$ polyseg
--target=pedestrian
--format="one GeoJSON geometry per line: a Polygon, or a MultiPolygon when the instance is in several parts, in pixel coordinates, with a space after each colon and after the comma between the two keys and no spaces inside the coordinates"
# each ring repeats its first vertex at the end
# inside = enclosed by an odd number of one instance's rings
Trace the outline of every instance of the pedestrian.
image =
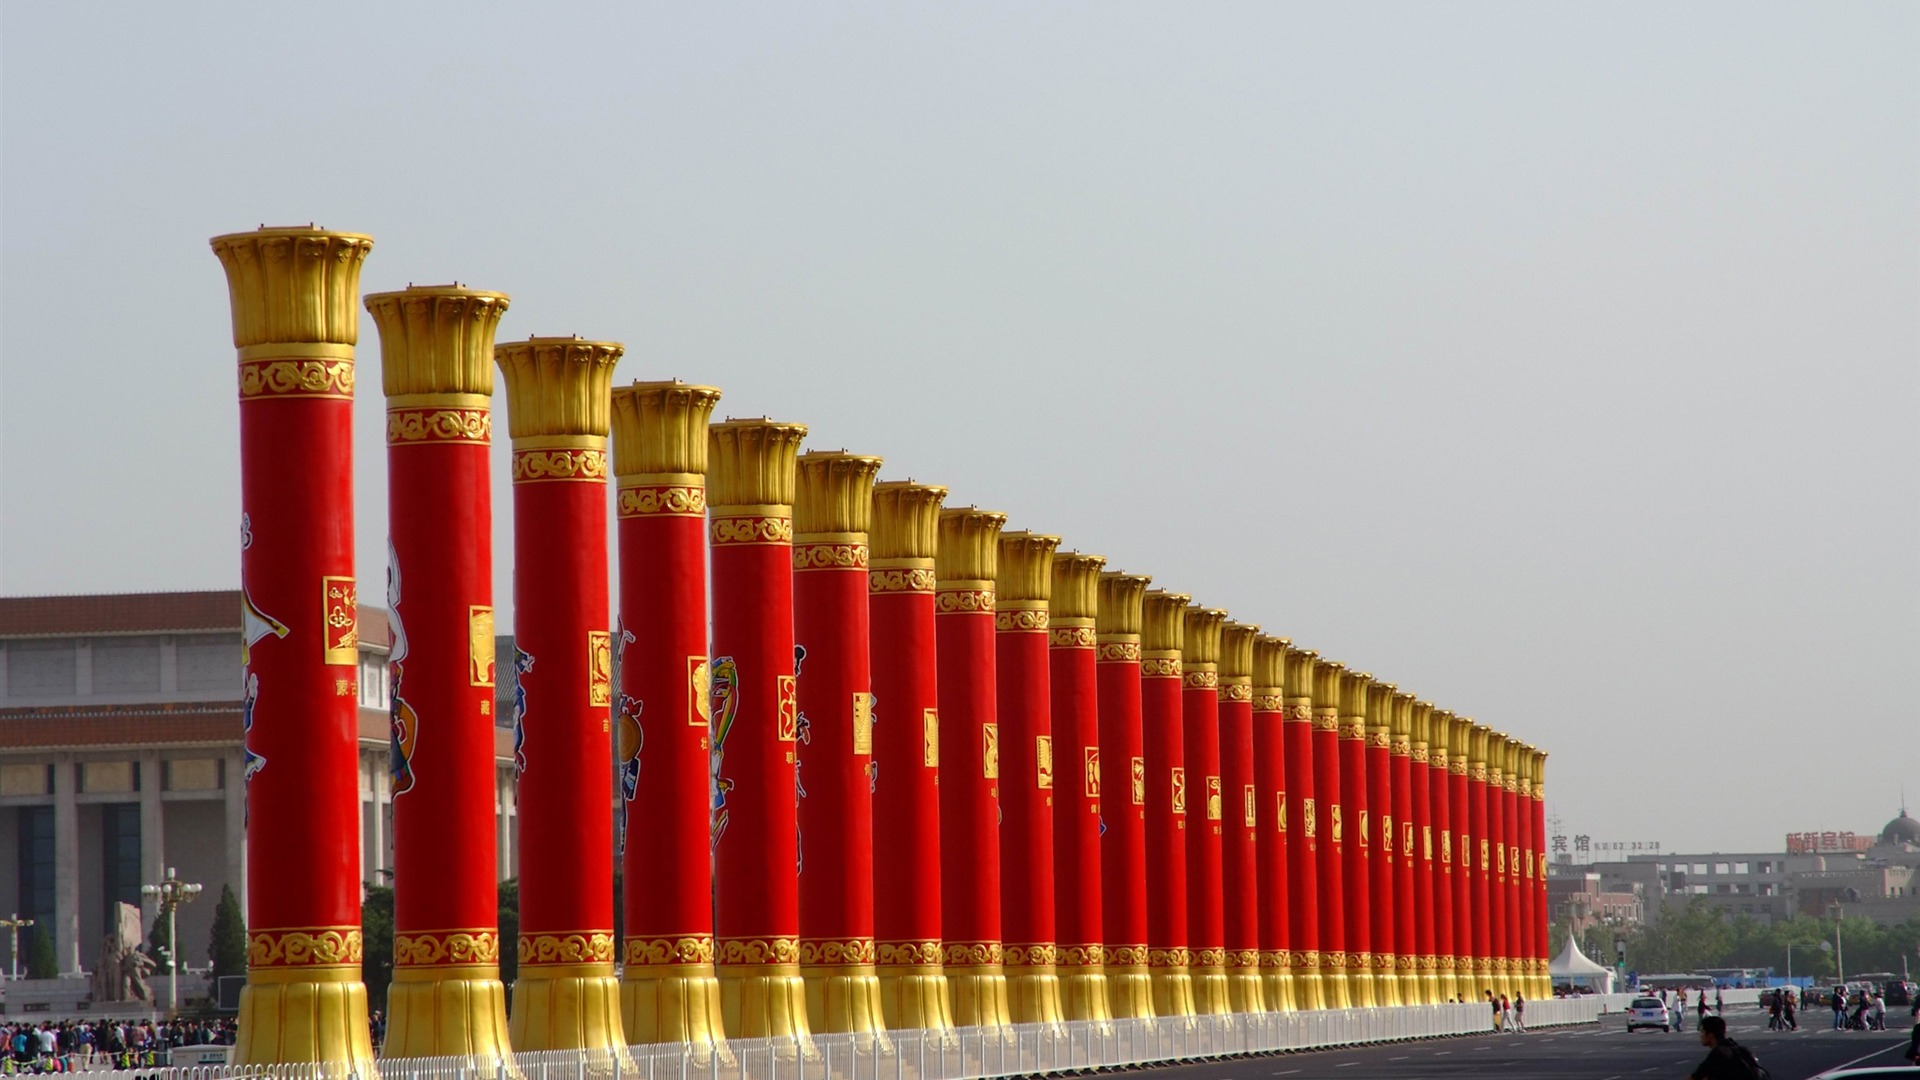
{"type": "Polygon", "coordinates": [[[1846,1025],[1846,993],[1844,987],[1835,986],[1832,994],[1833,1021],[1832,1030],[1843,1030],[1846,1025]]]}
{"type": "Polygon", "coordinates": [[[1708,1007],[1706,997],[1703,990],[1698,997],[1697,1002],[1697,1019],[1699,1024],[1703,1025],[1708,1016],[1708,1007]]]}
{"type": "Polygon", "coordinates": [[[1716,986],[1714,1004],[1714,1012],[1718,1015],[1724,1015],[1724,1002],[1722,989],[1716,986]]]}
{"type": "Polygon", "coordinates": [[[1769,1015],[1768,1031],[1777,1031],[1783,1029],[1785,993],[1784,989],[1777,989],[1771,995],[1768,1003],[1769,1015]]]}
{"type": "Polygon", "coordinates": [[[1785,1019],[1788,1030],[1797,1031],[1796,995],[1790,986],[1785,992],[1785,1019]]]}
{"type": "Polygon", "coordinates": [[[1494,996],[1493,992],[1490,988],[1485,991],[1487,1002],[1491,1010],[1492,1030],[1497,1033],[1501,1030],[1501,1009],[1500,1004],[1494,996]]]}
{"type": "Polygon", "coordinates": [[[1707,1055],[1690,1075],[1690,1080],[1748,1080],[1765,1075],[1753,1053],[1727,1036],[1724,1017],[1712,1016],[1703,1020],[1699,1033],[1700,1044],[1709,1048],[1707,1055]]]}
{"type": "Polygon", "coordinates": [[[1882,997],[1878,992],[1872,996],[1868,1016],[1870,1030],[1885,1031],[1885,1010],[1882,997]]]}
{"type": "Polygon", "coordinates": [[[1520,1033],[1525,1033],[1524,1012],[1525,1004],[1523,996],[1516,991],[1513,1001],[1513,1031],[1520,1033]]]}

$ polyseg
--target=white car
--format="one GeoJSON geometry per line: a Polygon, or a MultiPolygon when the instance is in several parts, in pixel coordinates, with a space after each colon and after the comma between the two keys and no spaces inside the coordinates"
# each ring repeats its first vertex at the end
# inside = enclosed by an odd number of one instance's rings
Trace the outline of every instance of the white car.
{"type": "Polygon", "coordinates": [[[1625,1013],[1626,1019],[1626,1029],[1630,1033],[1642,1027],[1656,1028],[1670,1032],[1672,1028],[1671,1019],[1667,1007],[1656,997],[1639,997],[1632,1000],[1625,1013]]]}

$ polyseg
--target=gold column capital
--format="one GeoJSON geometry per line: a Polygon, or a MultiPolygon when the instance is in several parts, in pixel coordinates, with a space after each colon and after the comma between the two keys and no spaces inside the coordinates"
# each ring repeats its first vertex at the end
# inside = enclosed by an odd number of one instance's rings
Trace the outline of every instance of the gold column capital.
{"type": "Polygon", "coordinates": [[[1190,605],[1183,609],[1183,639],[1181,645],[1183,666],[1195,670],[1202,665],[1218,665],[1223,627],[1230,615],[1227,611],[1198,605],[1190,605]]]}
{"type": "Polygon", "coordinates": [[[722,394],[718,388],[684,383],[678,380],[638,382],[611,390],[614,473],[620,477],[655,476],[703,477],[707,470],[710,417],[722,394]]]}
{"type": "Polygon", "coordinates": [[[1283,708],[1286,683],[1286,663],[1289,650],[1287,639],[1256,632],[1251,641],[1251,677],[1256,706],[1264,711],[1279,711],[1283,708]]]}
{"type": "Polygon", "coordinates": [[[1099,575],[1096,617],[1096,632],[1102,639],[1115,635],[1125,635],[1131,639],[1141,634],[1144,620],[1144,597],[1151,582],[1151,576],[1108,570],[1099,575]]]}
{"type": "Polygon", "coordinates": [[[866,544],[872,520],[873,488],[883,459],[839,451],[811,451],[797,455],[795,493],[793,508],[796,539],[809,538],[815,541],[839,539],[846,543],[866,544]]]}
{"type": "Polygon", "coordinates": [[[1348,674],[1344,664],[1309,653],[1309,666],[1311,694],[1316,710],[1330,710],[1337,715],[1348,674]]]}
{"type": "Polygon", "coordinates": [[[1219,673],[1223,683],[1230,679],[1250,680],[1254,674],[1256,642],[1261,635],[1259,626],[1229,620],[1222,623],[1220,631],[1219,673]]]}
{"type": "Polygon", "coordinates": [[[730,419],[708,426],[710,504],[716,507],[792,507],[795,495],[798,450],[808,431],[804,424],[775,421],[765,417],[749,419],[730,419]]]}
{"type": "Polygon", "coordinates": [[[1059,625],[1074,619],[1074,625],[1093,626],[1099,612],[1100,578],[1106,560],[1104,556],[1071,551],[1055,551],[1051,559],[1050,605],[1054,624],[1059,625]]]}
{"type": "Polygon", "coordinates": [[[1408,712],[1409,733],[1414,753],[1418,759],[1428,760],[1433,740],[1432,707],[1430,703],[1416,699],[1411,702],[1408,712]]]}
{"type": "Polygon", "coordinates": [[[1387,703],[1388,728],[1393,742],[1394,753],[1398,754],[1410,752],[1413,738],[1413,713],[1415,700],[1412,694],[1402,691],[1394,691],[1387,703]]]}
{"type": "MultiPolygon", "coordinates": [[[[412,286],[398,291],[366,295],[365,306],[377,325],[381,342],[383,389],[388,398],[422,395],[470,395],[486,399],[493,393],[493,347],[495,331],[511,300],[503,293],[475,290],[457,284],[445,286],[412,286]]],[[[478,402],[476,407],[487,408],[487,402],[478,402]]]]}
{"type": "Polygon", "coordinates": [[[969,506],[941,509],[938,525],[938,547],[935,557],[936,580],[943,585],[965,583],[966,589],[991,590],[998,575],[998,538],[1007,520],[1005,513],[969,506]]]}
{"type": "Polygon", "coordinates": [[[874,560],[912,560],[915,567],[930,570],[939,545],[939,525],[941,509],[949,490],[942,486],[906,481],[879,481],[873,486],[869,536],[874,560]]]}
{"type": "Polygon", "coordinates": [[[1031,610],[1048,610],[1052,592],[1055,553],[1062,537],[1019,530],[999,533],[995,581],[996,603],[1003,606],[1012,604],[1031,610]]]}
{"type": "Polygon", "coordinates": [[[1366,690],[1364,709],[1365,726],[1371,742],[1377,735],[1380,745],[1386,745],[1392,729],[1393,702],[1398,690],[1394,684],[1381,681],[1370,681],[1366,690]]]}
{"type": "MultiPolygon", "coordinates": [[[[209,241],[228,278],[234,346],[243,351],[257,345],[328,344],[350,347],[357,342],[360,271],[374,241],[368,236],[309,227],[271,228],[263,226],[256,231],[213,236],[209,241]]],[[[341,358],[351,359],[350,349],[341,358]]]]}
{"type": "Polygon", "coordinates": [[[1162,589],[1149,589],[1144,593],[1142,604],[1141,634],[1143,651],[1174,654],[1170,658],[1180,658],[1184,648],[1184,611],[1191,599],[1190,595],[1170,592],[1162,589]]]}
{"type": "Polygon", "coordinates": [[[509,430],[513,440],[559,436],[607,437],[610,429],[612,371],[624,352],[624,346],[618,342],[584,340],[577,337],[531,337],[524,341],[496,345],[492,354],[507,386],[509,430]]]}

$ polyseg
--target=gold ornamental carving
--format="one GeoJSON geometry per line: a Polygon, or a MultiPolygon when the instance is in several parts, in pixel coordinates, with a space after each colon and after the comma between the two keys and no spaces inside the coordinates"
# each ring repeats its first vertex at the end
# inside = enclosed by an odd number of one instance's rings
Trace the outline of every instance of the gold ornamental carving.
{"type": "Polygon", "coordinates": [[[1190,967],[1192,963],[1192,953],[1187,947],[1177,948],[1150,948],[1147,952],[1147,966],[1156,968],[1190,967]]]}
{"type": "Polygon", "coordinates": [[[1085,620],[1090,627],[1098,615],[1099,579],[1106,562],[1105,556],[1077,552],[1056,550],[1051,561],[1050,609],[1057,620],[1085,620]]]}
{"type": "Polygon", "coordinates": [[[1258,965],[1264,968],[1279,969],[1287,967],[1290,961],[1291,954],[1289,950],[1261,950],[1257,952],[1258,965]]]}
{"type": "Polygon", "coordinates": [[[616,943],[611,932],[581,931],[561,934],[519,934],[517,948],[519,963],[528,965],[549,964],[613,963],[616,943]]]}
{"type": "Polygon", "coordinates": [[[718,962],[724,965],[767,964],[795,964],[799,962],[800,946],[797,938],[779,937],[756,939],[728,939],[720,942],[718,962]]]}
{"type": "Polygon", "coordinates": [[[942,944],[937,939],[905,942],[879,942],[876,946],[876,962],[881,965],[902,966],[930,966],[942,963],[942,944]]]}
{"type": "Polygon", "coordinates": [[[716,517],[710,524],[710,540],[714,546],[743,545],[776,545],[791,544],[795,532],[791,517],[782,516],[716,517]]]}
{"type": "Polygon", "coordinates": [[[805,543],[794,546],[792,557],[792,568],[797,571],[804,571],[828,569],[835,570],[862,570],[867,568],[869,563],[869,547],[862,543],[805,543]]]}
{"type": "Polygon", "coordinates": [[[1147,965],[1149,951],[1145,945],[1109,945],[1102,948],[1103,962],[1107,965],[1117,967],[1138,967],[1147,965]]]}
{"type": "Polygon", "coordinates": [[[1287,707],[1286,720],[1290,722],[1302,722],[1311,723],[1315,721],[1314,712],[1310,704],[1303,700],[1297,700],[1287,707]]]}
{"type": "Polygon", "coordinates": [[[491,414],[487,408],[395,408],[388,411],[387,440],[389,445],[451,442],[484,445],[490,444],[492,428],[491,414]]]}
{"type": "Polygon", "coordinates": [[[1097,662],[1140,662],[1142,658],[1142,650],[1139,642],[1101,642],[1098,646],[1097,662]]]}
{"type": "Polygon", "coordinates": [[[1252,685],[1245,682],[1233,682],[1220,687],[1220,700],[1224,702],[1251,702],[1254,698],[1252,685]]]}
{"type": "Polygon", "coordinates": [[[388,398],[424,394],[464,394],[490,397],[494,389],[494,332],[510,301],[506,295],[453,285],[417,287],[365,296],[364,304],[378,326],[381,346],[383,389],[388,398]]]}
{"type": "Polygon", "coordinates": [[[307,227],[262,228],[255,231],[211,237],[210,246],[222,265],[228,279],[234,346],[239,349],[294,343],[334,344],[351,347],[357,340],[360,271],[374,241],[368,236],[307,227]]]}
{"type": "Polygon", "coordinates": [[[239,396],[242,400],[267,397],[292,398],[326,398],[349,400],[353,397],[355,373],[354,362],[350,359],[276,359],[240,362],[238,370],[239,396]]]}
{"type": "Polygon", "coordinates": [[[970,587],[991,590],[998,571],[998,539],[1007,519],[1005,513],[970,507],[945,507],[939,511],[937,549],[934,555],[937,578],[942,584],[973,583],[970,587]]]}
{"type": "Polygon", "coordinates": [[[876,963],[877,953],[876,943],[871,937],[840,940],[801,940],[799,947],[799,962],[806,965],[849,965],[853,964],[870,965],[876,963]]]}
{"type": "Polygon", "coordinates": [[[939,517],[947,491],[946,487],[903,481],[884,481],[873,485],[869,537],[876,560],[923,560],[930,570],[939,544],[939,517]]]}
{"type": "Polygon", "coordinates": [[[720,508],[755,506],[792,507],[796,493],[798,449],[808,433],[805,425],[757,418],[709,424],[707,429],[708,443],[707,481],[711,503],[720,508]]]}
{"type": "Polygon", "coordinates": [[[1225,965],[1225,949],[1221,947],[1209,947],[1193,951],[1193,961],[1196,966],[1203,967],[1220,967],[1225,965]]]}
{"type": "Polygon", "coordinates": [[[1068,627],[1051,627],[1049,631],[1049,645],[1053,648],[1076,648],[1093,649],[1096,644],[1096,635],[1092,626],[1070,626],[1068,627]]]}
{"type": "Polygon", "coordinates": [[[1218,689],[1219,684],[1217,671],[1189,671],[1184,674],[1183,685],[1185,689],[1218,689]]]}
{"type": "Polygon", "coordinates": [[[1053,579],[1053,557],[1061,541],[1061,537],[1022,530],[1010,530],[999,533],[995,580],[996,592],[1000,600],[1026,602],[1038,607],[1046,607],[1051,598],[1053,579]]]}
{"type": "Polygon", "coordinates": [[[1181,678],[1181,660],[1176,657],[1156,657],[1142,659],[1141,673],[1143,678],[1181,678]]]}
{"type": "Polygon", "coordinates": [[[1302,971],[1317,971],[1321,966],[1321,953],[1317,950],[1300,950],[1290,952],[1289,966],[1302,971]]]}
{"type": "Polygon", "coordinates": [[[930,594],[935,591],[936,582],[935,573],[931,567],[923,568],[871,569],[869,576],[869,592],[874,594],[885,593],[907,593],[930,594]]]}
{"type": "Polygon", "coordinates": [[[1262,966],[1262,955],[1258,950],[1248,949],[1226,950],[1225,955],[1225,966],[1231,968],[1257,968],[1262,966]]]}
{"type": "Polygon", "coordinates": [[[701,486],[675,485],[659,486],[621,487],[618,492],[617,513],[622,518],[657,515],[695,517],[704,517],[707,509],[706,490],[701,486]]]}
{"type": "Polygon", "coordinates": [[[401,966],[478,965],[499,963],[500,941],[498,933],[492,929],[437,931],[407,934],[396,933],[394,941],[394,965],[401,966]]]}
{"type": "Polygon", "coordinates": [[[935,611],[942,614],[959,613],[974,613],[983,614],[992,613],[994,609],[994,591],[989,589],[938,590],[935,599],[935,611]]]}
{"type": "Polygon", "coordinates": [[[1063,967],[1086,967],[1099,966],[1106,962],[1106,951],[1101,945],[1056,945],[1056,963],[1063,967]]]}
{"type": "Polygon", "coordinates": [[[709,964],[714,962],[716,955],[715,939],[709,935],[660,938],[628,938],[623,944],[623,963],[629,967],[663,965],[709,964]]]}
{"type": "Polygon", "coordinates": [[[1144,595],[1151,581],[1149,576],[1108,570],[1100,572],[1097,589],[1096,628],[1103,638],[1113,635],[1136,635],[1136,640],[1142,629],[1144,595]]]}
{"type": "Polygon", "coordinates": [[[1058,964],[1058,951],[1053,944],[1040,943],[1027,945],[1008,945],[1004,947],[1004,965],[1009,966],[1033,966],[1054,965],[1058,964]]]}
{"type": "Polygon", "coordinates": [[[618,342],[590,341],[575,337],[535,337],[496,346],[493,358],[506,383],[510,436],[515,439],[561,436],[593,436],[605,438],[610,428],[613,371],[625,349],[618,342]]]}
{"type": "Polygon", "coordinates": [[[975,943],[948,943],[944,945],[944,963],[951,966],[971,966],[1002,965],[1004,961],[1004,952],[1002,944],[997,942],[977,942],[975,943]]]}
{"type": "Polygon", "coordinates": [[[638,382],[611,390],[614,469],[619,477],[667,474],[700,477],[706,474],[709,448],[708,428],[711,414],[722,394],[718,388],[686,384],[678,380],[638,382]]]}
{"type": "Polygon", "coordinates": [[[1249,686],[1248,691],[1254,712],[1283,714],[1285,709],[1283,696],[1276,694],[1256,694],[1249,686]]]}
{"type": "Polygon", "coordinates": [[[1049,612],[1045,610],[1021,609],[1012,611],[1002,610],[996,611],[995,620],[996,631],[1017,632],[1033,632],[1044,631],[1049,628],[1049,612]]]}
{"type": "Polygon", "coordinates": [[[314,927],[293,929],[258,931],[248,934],[248,965],[252,968],[356,965],[362,963],[364,951],[362,930],[357,927],[314,927]]]}
{"type": "Polygon", "coordinates": [[[515,451],[511,459],[511,481],[517,483],[560,481],[604,482],[608,476],[608,458],[605,450],[563,449],[538,449],[515,451]]]}

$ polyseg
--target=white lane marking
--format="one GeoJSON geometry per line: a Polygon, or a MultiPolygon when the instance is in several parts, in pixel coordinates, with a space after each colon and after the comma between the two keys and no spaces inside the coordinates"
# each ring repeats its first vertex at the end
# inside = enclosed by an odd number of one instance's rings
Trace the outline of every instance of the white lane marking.
{"type": "Polygon", "coordinates": [[[1335,1065],[1336,1068],[1353,1067],[1362,1063],[1356,1061],[1356,1062],[1339,1063],[1335,1065]]]}
{"type": "Polygon", "coordinates": [[[1282,1076],[1296,1074],[1300,1072],[1300,1069],[1290,1069],[1275,1072],[1271,1075],[1278,1076],[1282,1076]]]}
{"type": "Polygon", "coordinates": [[[1452,1051],[1436,1051],[1434,1056],[1446,1056],[1452,1053],[1452,1051]]]}
{"type": "Polygon", "coordinates": [[[1396,1061],[1407,1060],[1409,1056],[1405,1055],[1394,1057],[1389,1058],[1390,1061],[1396,1061]]]}
{"type": "Polygon", "coordinates": [[[1876,1057],[1900,1046],[1902,1042],[1894,1042],[1880,1049],[1861,1056],[1831,1068],[1825,1071],[1831,1072],[1850,1067],[1860,1062],[1876,1057]]]}

